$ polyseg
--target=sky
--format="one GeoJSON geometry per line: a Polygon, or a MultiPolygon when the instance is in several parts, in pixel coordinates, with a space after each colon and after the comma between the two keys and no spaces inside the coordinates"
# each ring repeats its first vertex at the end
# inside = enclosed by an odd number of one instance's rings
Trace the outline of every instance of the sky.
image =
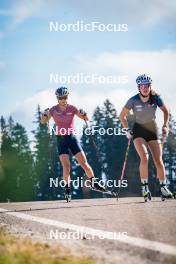
{"type": "MultiPolygon", "coordinates": [[[[138,75],[145,73],[151,76],[153,83],[153,88],[159,92],[172,113],[176,119],[176,76],[175,72],[176,52],[176,0],[167,0],[144,1],[137,0],[111,0],[107,1],[97,0],[49,0],[0,0],[0,107],[0,114],[7,118],[9,115],[26,127],[29,133],[34,127],[35,112],[38,104],[44,109],[57,103],[54,93],[57,87],[63,85],[68,87],[70,91],[69,103],[86,110],[91,118],[95,106],[101,106],[107,97],[114,104],[118,114],[130,96],[138,93],[135,80],[138,75]],[[90,23],[95,22],[103,24],[127,25],[127,31],[110,32],[106,31],[83,32],[67,31],[50,31],[50,22],[61,24],[90,23]],[[113,76],[120,78],[121,82],[107,83],[73,83],[51,82],[50,78],[52,74],[56,76],[74,76],[80,74],[87,76],[113,76]]],[[[158,109],[158,118],[159,126],[162,126],[162,115],[158,109]]]]}

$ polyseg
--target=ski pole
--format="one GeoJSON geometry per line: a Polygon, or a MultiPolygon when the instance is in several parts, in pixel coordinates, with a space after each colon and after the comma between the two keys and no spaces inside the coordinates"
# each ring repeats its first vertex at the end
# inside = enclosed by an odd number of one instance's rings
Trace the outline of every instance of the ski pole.
{"type": "MultiPolygon", "coordinates": [[[[90,133],[89,135],[90,141],[94,148],[95,152],[95,154],[97,161],[98,162],[101,169],[103,172],[103,166],[101,158],[100,159],[98,148],[96,144],[92,134],[90,133]]],[[[90,127],[88,126],[88,122],[84,119],[86,126],[86,128],[90,127]]]]}
{"type": "MultiPolygon", "coordinates": [[[[56,172],[54,166],[55,168],[55,163],[54,159],[55,153],[55,148],[53,140],[53,136],[55,132],[54,128],[52,127],[51,129],[50,125],[50,121],[48,119],[47,124],[47,130],[49,143],[49,147],[50,149],[49,153],[51,164],[51,172],[55,179],[56,177],[56,172]]],[[[54,188],[54,193],[56,196],[55,190],[54,188]]],[[[47,110],[50,108],[45,109],[47,110]]]]}
{"type": "MultiPolygon", "coordinates": [[[[92,135],[93,134],[89,134],[91,141],[95,149],[97,158],[98,158],[98,160],[99,162],[98,151],[96,144],[92,135]]],[[[87,115],[85,111],[82,109],[80,109],[79,112],[84,116],[86,116],[87,115]]],[[[86,126],[87,129],[89,127],[88,124],[87,120],[85,119],[84,119],[86,126]]]]}
{"type": "MultiPolygon", "coordinates": [[[[93,145],[94,145],[94,147],[96,151],[97,152],[98,152],[98,150],[96,144],[92,135],[93,134],[89,134],[91,140],[93,145]]],[[[84,119],[86,126],[87,129],[88,127],[88,122],[84,119]]],[[[97,153],[95,154],[99,155],[97,153]]]]}
{"type": "Polygon", "coordinates": [[[124,175],[127,162],[129,151],[131,142],[131,138],[129,138],[127,147],[125,155],[125,158],[123,166],[121,175],[120,180],[120,184],[119,188],[117,192],[117,201],[120,193],[121,186],[121,183],[123,179],[124,175]]]}

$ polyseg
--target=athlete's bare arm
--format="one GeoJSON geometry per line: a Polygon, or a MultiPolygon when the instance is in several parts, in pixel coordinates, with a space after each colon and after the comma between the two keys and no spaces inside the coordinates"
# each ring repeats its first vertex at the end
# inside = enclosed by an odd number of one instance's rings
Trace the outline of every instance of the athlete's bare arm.
{"type": "Polygon", "coordinates": [[[122,124],[123,128],[128,128],[127,117],[128,114],[130,110],[124,107],[121,112],[120,115],[120,120],[122,124]]]}
{"type": "Polygon", "coordinates": [[[162,126],[168,126],[169,118],[169,112],[168,108],[164,105],[160,107],[160,108],[164,114],[164,125],[162,126]]]}

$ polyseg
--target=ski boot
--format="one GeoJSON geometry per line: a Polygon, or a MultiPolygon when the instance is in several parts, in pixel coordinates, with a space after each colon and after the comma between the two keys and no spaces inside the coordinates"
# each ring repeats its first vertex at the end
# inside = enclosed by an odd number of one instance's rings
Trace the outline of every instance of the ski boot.
{"type": "Polygon", "coordinates": [[[176,192],[173,192],[173,196],[175,200],[176,198],[176,192]]]}
{"type": "Polygon", "coordinates": [[[93,177],[91,180],[91,190],[103,193],[104,194],[111,195],[109,196],[117,197],[117,194],[115,190],[114,189],[110,190],[109,190],[103,186],[102,185],[101,186],[99,182],[93,180],[95,179],[93,177]]]}
{"type": "Polygon", "coordinates": [[[105,187],[99,184],[99,182],[97,182],[95,178],[91,178],[91,189],[95,191],[103,192],[107,192],[106,191],[105,187]]]}
{"type": "Polygon", "coordinates": [[[148,187],[148,183],[142,183],[142,196],[144,197],[144,201],[147,202],[149,200],[151,200],[151,194],[148,187]]]}
{"type": "Polygon", "coordinates": [[[106,191],[105,187],[104,187],[97,182],[92,182],[91,187],[92,190],[103,192],[107,192],[106,191]]]}
{"type": "Polygon", "coordinates": [[[162,184],[160,185],[161,189],[161,200],[164,201],[166,199],[170,199],[175,198],[173,194],[171,192],[167,187],[166,184],[162,184]]]}
{"type": "Polygon", "coordinates": [[[67,203],[70,202],[71,202],[71,191],[69,187],[65,189],[65,198],[67,203]]]}

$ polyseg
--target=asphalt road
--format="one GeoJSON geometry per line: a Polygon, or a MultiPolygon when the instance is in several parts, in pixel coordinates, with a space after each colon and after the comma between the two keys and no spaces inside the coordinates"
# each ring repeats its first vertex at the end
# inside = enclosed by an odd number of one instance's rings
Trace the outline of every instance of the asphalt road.
{"type": "Polygon", "coordinates": [[[155,198],[150,202],[144,203],[142,198],[120,198],[118,202],[113,198],[101,199],[74,200],[68,204],[64,201],[16,203],[0,203],[0,224],[5,226],[13,233],[24,237],[28,237],[53,244],[60,243],[69,248],[74,254],[91,256],[106,263],[155,263],[176,263],[176,200],[169,200],[162,202],[159,198],[155,198]]]}

